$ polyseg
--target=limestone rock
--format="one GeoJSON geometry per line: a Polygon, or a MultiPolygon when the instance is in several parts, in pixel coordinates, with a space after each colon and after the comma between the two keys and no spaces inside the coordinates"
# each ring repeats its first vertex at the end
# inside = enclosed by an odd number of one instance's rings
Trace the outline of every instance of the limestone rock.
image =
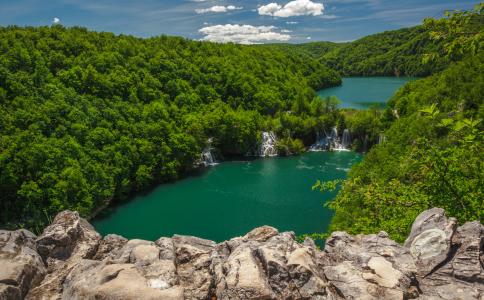
{"type": "Polygon", "coordinates": [[[0,230],[0,299],[21,299],[26,295],[30,288],[38,284],[44,277],[46,269],[40,255],[36,252],[35,240],[36,236],[29,231],[20,229],[22,230],[10,231],[0,230]]]}
{"type": "Polygon", "coordinates": [[[484,256],[484,227],[478,222],[469,222],[458,228],[455,220],[446,218],[443,209],[432,209],[421,214],[416,220],[404,246],[392,241],[386,233],[353,236],[343,232],[334,232],[326,241],[324,250],[320,250],[310,238],[299,244],[293,232],[280,232],[269,226],[257,228],[242,236],[219,243],[191,236],[162,237],[154,242],[137,239],[128,240],[118,235],[109,235],[101,239],[98,233],[76,213],[67,211],[59,214],[38,238],[24,230],[0,232],[0,299],[241,299],[453,299],[484,300],[483,260],[484,256]]]}
{"type": "Polygon", "coordinates": [[[448,219],[445,215],[445,211],[440,208],[433,208],[422,213],[417,217],[412,226],[411,233],[405,242],[405,246],[410,248],[410,252],[414,258],[420,274],[424,276],[433,271],[437,266],[445,261],[450,255],[452,243],[452,238],[457,227],[457,221],[453,218],[448,219]]]}
{"type": "Polygon", "coordinates": [[[40,255],[46,263],[48,267],[48,273],[39,286],[29,291],[27,299],[60,299],[62,292],[62,284],[72,269],[74,269],[80,260],[94,256],[98,248],[101,237],[89,223],[85,219],[81,218],[77,212],[65,211],[58,214],[51,225],[44,229],[43,233],[36,240],[37,249],[40,255]]]}
{"type": "Polygon", "coordinates": [[[107,257],[112,257],[116,256],[117,252],[129,241],[127,239],[121,236],[114,234],[110,234],[106,236],[100,241],[99,246],[96,253],[92,259],[101,260],[107,257]]]}
{"type": "Polygon", "coordinates": [[[278,233],[277,229],[274,228],[269,226],[263,226],[254,229],[245,235],[244,238],[246,240],[251,240],[256,241],[263,242],[274,236],[276,236],[278,233]]]}
{"type": "Polygon", "coordinates": [[[61,260],[66,260],[74,256],[81,258],[90,258],[95,254],[101,237],[87,221],[79,216],[77,212],[65,211],[58,214],[55,218],[52,224],[45,229],[41,236],[36,240],[38,252],[46,262],[50,258],[61,260]]]}
{"type": "Polygon", "coordinates": [[[457,229],[452,241],[452,251],[447,258],[444,264],[439,265],[433,272],[424,277],[419,279],[420,285],[423,291],[422,299],[464,299],[475,300],[484,298],[484,269],[479,257],[484,251],[483,233],[484,231],[483,226],[478,222],[468,222],[457,229]]]}
{"type": "Polygon", "coordinates": [[[345,298],[356,299],[400,299],[412,297],[416,292],[414,287],[416,267],[408,249],[389,239],[388,235],[384,231],[377,234],[352,236],[342,232],[334,232],[326,242],[323,260],[325,261],[324,272],[327,277],[338,289],[345,298]]]}
{"type": "Polygon", "coordinates": [[[484,254],[484,226],[476,221],[474,222],[469,222],[458,228],[454,237],[453,242],[458,248],[452,262],[453,274],[457,279],[484,284],[484,273],[483,264],[480,260],[480,256],[484,254]]]}
{"type": "Polygon", "coordinates": [[[65,281],[62,299],[168,299],[183,299],[183,290],[179,287],[170,287],[154,285],[142,275],[142,273],[134,264],[107,264],[104,262],[84,260],[79,263],[77,267],[70,272],[65,281]]]}
{"type": "Polygon", "coordinates": [[[178,280],[184,291],[184,297],[188,299],[207,299],[210,295],[210,289],[213,284],[212,279],[212,275],[210,271],[210,267],[212,260],[212,253],[215,249],[215,242],[194,237],[188,236],[182,236],[176,235],[172,238],[175,252],[175,262],[177,269],[178,280]]]}

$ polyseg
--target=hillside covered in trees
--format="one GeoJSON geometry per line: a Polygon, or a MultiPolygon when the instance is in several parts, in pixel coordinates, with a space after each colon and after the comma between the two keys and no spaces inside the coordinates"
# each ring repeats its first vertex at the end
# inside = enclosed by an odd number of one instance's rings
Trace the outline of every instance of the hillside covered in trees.
{"type": "MultiPolygon", "coordinates": [[[[424,77],[442,71],[453,61],[457,61],[463,58],[463,53],[459,42],[453,43],[451,47],[454,48],[451,56],[445,54],[449,45],[445,43],[451,40],[460,41],[469,34],[476,34],[483,23],[482,16],[476,16],[472,18],[468,18],[463,26],[455,27],[471,31],[451,31],[448,35],[436,36],[431,34],[436,27],[446,26],[437,20],[431,18],[424,20],[423,24],[418,26],[379,33],[367,36],[352,42],[343,43],[317,42],[296,45],[282,44],[270,45],[276,49],[291,53],[295,52],[313,57],[328,66],[338,71],[344,76],[413,76],[424,77]]],[[[479,46],[475,44],[470,46],[475,48],[479,46]]],[[[450,11],[447,16],[451,15],[450,11]]]]}
{"type": "MultiPolygon", "coordinates": [[[[445,53],[428,52],[429,57],[438,57],[436,61],[449,61],[448,66],[444,70],[424,79],[412,82],[400,89],[391,100],[379,120],[384,129],[382,143],[372,148],[361,163],[353,167],[335,200],[327,204],[336,211],[329,231],[344,230],[353,233],[372,233],[384,230],[397,240],[403,241],[409,231],[413,220],[421,211],[433,207],[445,208],[450,216],[456,217],[460,222],[482,219],[484,212],[483,190],[484,182],[483,173],[484,165],[483,136],[484,56],[482,51],[484,26],[482,19],[483,6],[479,5],[475,11],[454,13],[443,19],[426,21],[429,36],[443,46],[445,53]]],[[[323,190],[334,189],[339,182],[318,182],[315,187],[323,190]]]]}
{"type": "Polygon", "coordinates": [[[220,157],[245,154],[257,148],[263,130],[275,130],[286,142],[290,152],[302,151],[302,140],[308,143],[314,141],[316,129],[335,125],[340,115],[333,107],[315,97],[315,89],[340,84],[339,74],[313,59],[302,58],[298,55],[240,45],[225,45],[164,36],[146,39],[93,32],[80,28],[66,28],[56,25],[51,27],[28,28],[12,27],[0,28],[0,195],[0,222],[1,226],[22,225],[35,230],[48,222],[50,217],[65,209],[77,210],[85,217],[109,201],[123,198],[132,191],[141,190],[156,183],[175,179],[193,168],[210,137],[220,157]]]}
{"type": "MultiPolygon", "coordinates": [[[[401,242],[418,212],[438,205],[462,221],[482,218],[482,160],[482,100],[483,96],[482,5],[476,11],[451,14],[440,20],[427,19],[421,26],[373,35],[350,43],[339,44],[325,42],[300,45],[264,45],[250,46],[201,42],[166,36],[145,39],[59,26],[45,27],[2,27],[0,33],[0,226],[5,227],[23,226],[38,232],[59,211],[70,209],[88,217],[109,202],[118,200],[158,183],[174,180],[194,169],[210,138],[219,158],[229,158],[253,153],[260,144],[261,132],[272,130],[281,138],[278,147],[284,154],[301,152],[315,140],[317,133],[334,126],[351,129],[354,149],[365,150],[381,137],[382,143],[372,148],[361,164],[354,166],[335,200],[328,203],[336,212],[330,230],[345,230],[351,233],[367,233],[385,230],[401,242]],[[431,76],[406,85],[394,97],[385,110],[374,108],[362,111],[337,109],[337,99],[319,99],[314,90],[341,84],[341,75],[396,75],[431,76]]],[[[316,186],[324,190],[336,187],[336,183],[321,183],[316,186]]]]}

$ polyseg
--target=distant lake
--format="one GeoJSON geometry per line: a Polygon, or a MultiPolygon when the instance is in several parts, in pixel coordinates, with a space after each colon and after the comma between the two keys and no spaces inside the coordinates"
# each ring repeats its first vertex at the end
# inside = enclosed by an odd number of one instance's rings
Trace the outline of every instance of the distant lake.
{"type": "Polygon", "coordinates": [[[373,105],[384,107],[386,103],[394,94],[399,88],[409,81],[419,79],[414,77],[348,77],[341,80],[343,81],[341,86],[329,88],[318,91],[318,95],[321,97],[335,96],[342,101],[340,108],[346,108],[365,109],[373,105]]]}
{"type": "Polygon", "coordinates": [[[360,154],[352,152],[309,152],[299,156],[224,162],[206,169],[202,174],[186,178],[173,183],[163,184],[146,193],[137,195],[127,202],[107,209],[93,221],[93,225],[101,234],[115,233],[128,238],[155,240],[162,236],[170,236],[174,234],[193,235],[217,241],[221,241],[242,235],[258,226],[269,225],[277,228],[281,231],[294,231],[298,234],[322,232],[327,230],[333,213],[323,205],[324,201],[334,197],[335,193],[312,191],[311,187],[318,178],[325,181],[346,178],[348,169],[362,158],[360,154]]]}

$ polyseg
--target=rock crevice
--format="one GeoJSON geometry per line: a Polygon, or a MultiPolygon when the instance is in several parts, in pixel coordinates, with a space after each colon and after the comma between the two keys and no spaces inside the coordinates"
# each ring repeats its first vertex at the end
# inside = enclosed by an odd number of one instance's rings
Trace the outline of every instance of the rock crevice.
{"type": "Polygon", "coordinates": [[[435,208],[418,215],[403,246],[391,240],[386,233],[352,236],[344,232],[335,232],[329,237],[323,250],[317,248],[313,240],[307,239],[302,243],[297,242],[292,232],[281,233],[269,226],[258,227],[247,234],[218,244],[212,241],[190,236],[163,237],[154,242],[135,239],[131,240],[112,234],[102,238],[89,223],[75,212],[67,211],[60,213],[38,238],[26,230],[8,231],[0,230],[0,299],[299,299],[484,299],[484,226],[479,222],[469,222],[459,227],[455,219],[446,217],[443,209],[435,208]]]}

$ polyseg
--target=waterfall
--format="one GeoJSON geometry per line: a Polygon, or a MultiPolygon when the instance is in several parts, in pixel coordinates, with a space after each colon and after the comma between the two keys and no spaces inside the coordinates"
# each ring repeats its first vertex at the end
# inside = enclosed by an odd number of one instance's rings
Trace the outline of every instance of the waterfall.
{"type": "Polygon", "coordinates": [[[204,148],[201,154],[201,165],[202,163],[205,167],[209,166],[213,166],[217,164],[213,154],[212,153],[213,147],[211,147],[212,139],[213,138],[209,138],[207,142],[207,144],[208,144],[206,148],[204,148]]]}
{"type": "Polygon", "coordinates": [[[212,166],[217,164],[214,159],[214,157],[211,152],[211,148],[207,148],[205,149],[204,149],[201,155],[201,161],[204,166],[212,166]]]}
{"type": "Polygon", "coordinates": [[[329,138],[327,134],[326,133],[323,135],[318,132],[317,135],[315,143],[313,144],[309,147],[309,151],[314,151],[312,152],[321,151],[329,150],[330,145],[329,142],[329,138]]]}
{"type": "Polygon", "coordinates": [[[348,129],[345,129],[343,132],[343,134],[341,142],[341,146],[346,149],[351,145],[351,140],[350,133],[348,129]]]}
{"type": "Polygon", "coordinates": [[[329,135],[324,130],[324,135],[317,134],[317,138],[315,143],[310,146],[309,151],[325,151],[329,150],[342,151],[349,151],[349,147],[351,143],[350,133],[348,129],[345,129],[341,138],[338,135],[337,127],[333,127],[329,135]]]}
{"type": "Polygon", "coordinates": [[[272,132],[262,132],[262,143],[259,152],[259,156],[265,157],[266,156],[277,156],[276,144],[277,140],[276,135],[272,132]]]}
{"type": "Polygon", "coordinates": [[[334,141],[336,141],[338,137],[338,132],[336,127],[333,127],[331,131],[330,138],[334,141]]]}

